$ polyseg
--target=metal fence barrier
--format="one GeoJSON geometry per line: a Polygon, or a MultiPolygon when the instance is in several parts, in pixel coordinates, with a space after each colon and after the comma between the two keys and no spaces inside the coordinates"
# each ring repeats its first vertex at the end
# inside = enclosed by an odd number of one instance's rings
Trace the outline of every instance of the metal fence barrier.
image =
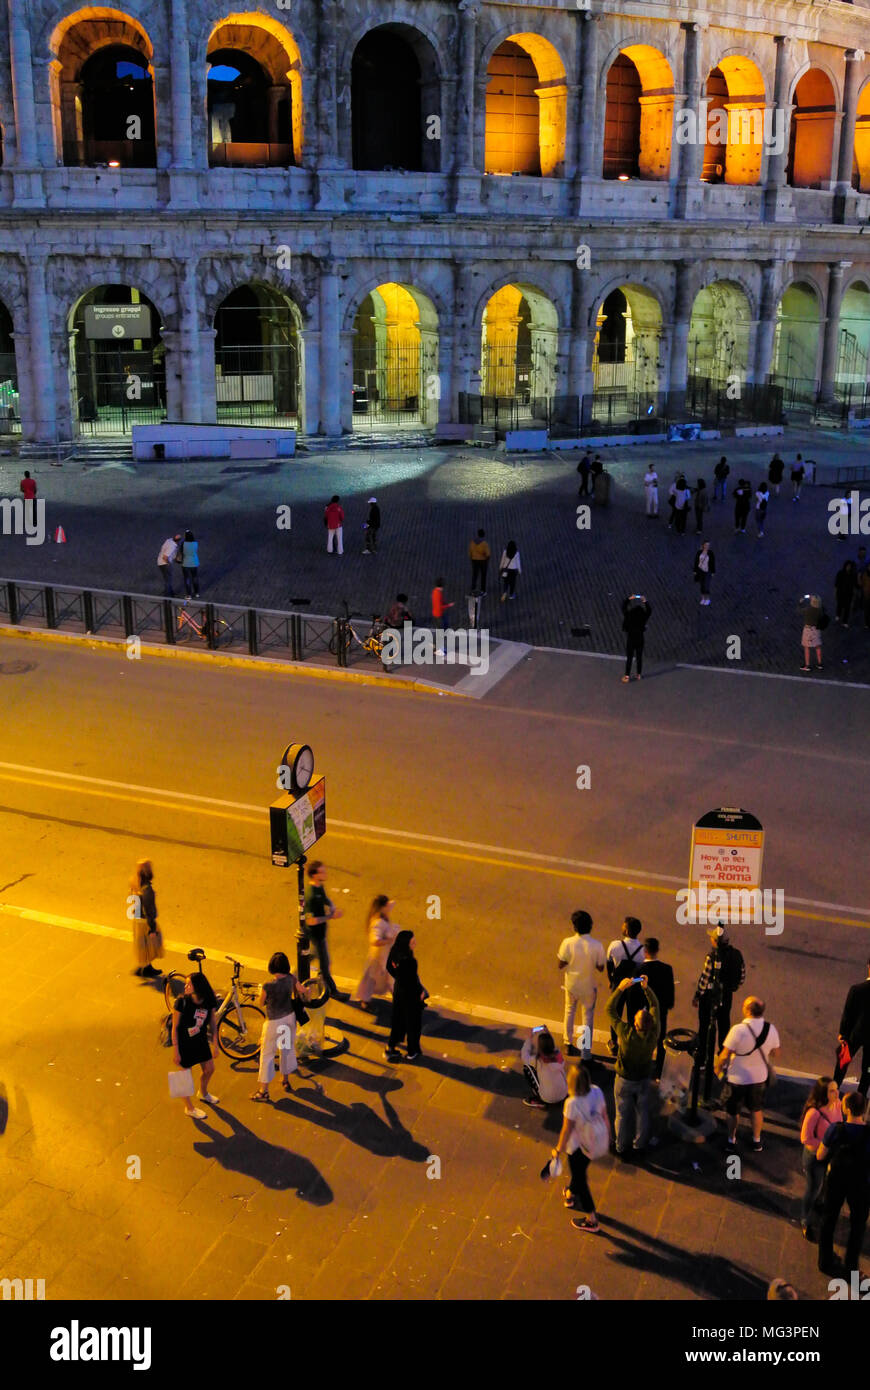
{"type": "Polygon", "coordinates": [[[320,654],[327,654],[337,665],[345,667],[365,655],[360,644],[348,641],[347,620],[324,615],[254,608],[204,601],[142,595],[0,578],[0,625],[23,626],[126,639],[138,638],[159,644],[301,661],[320,654]]]}

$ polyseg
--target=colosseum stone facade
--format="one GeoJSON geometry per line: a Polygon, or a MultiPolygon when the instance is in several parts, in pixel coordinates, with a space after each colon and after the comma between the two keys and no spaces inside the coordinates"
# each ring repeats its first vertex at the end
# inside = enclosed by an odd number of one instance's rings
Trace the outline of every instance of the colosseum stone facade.
{"type": "Polygon", "coordinates": [[[865,394],[870,346],[870,77],[870,11],[857,4],[717,0],[704,10],[671,3],[483,3],[479,0],[274,0],[236,13],[211,0],[133,0],[122,8],[69,6],[56,0],[8,0],[0,50],[0,400],[4,428],[32,444],[126,431],[138,420],[277,422],[329,437],[379,424],[420,429],[479,416],[486,400],[565,413],[565,421],[678,414],[703,389],[746,395],[772,385],[822,400],[865,394]]]}

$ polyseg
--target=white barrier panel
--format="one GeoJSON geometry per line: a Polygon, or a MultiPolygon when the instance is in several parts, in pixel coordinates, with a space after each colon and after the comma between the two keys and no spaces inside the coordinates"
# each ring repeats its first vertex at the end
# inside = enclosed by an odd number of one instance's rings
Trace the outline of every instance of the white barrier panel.
{"type": "Polygon", "coordinates": [[[132,450],[134,459],[141,461],[194,459],[199,458],[259,458],[294,457],[296,450],[296,430],[248,426],[164,424],[134,426],[132,430],[132,450]]]}

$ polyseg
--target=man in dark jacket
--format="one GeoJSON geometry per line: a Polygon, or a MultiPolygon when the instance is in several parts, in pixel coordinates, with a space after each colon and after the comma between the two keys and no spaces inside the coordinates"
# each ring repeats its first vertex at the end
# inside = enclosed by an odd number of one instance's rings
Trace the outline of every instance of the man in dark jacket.
{"type": "MultiPolygon", "coordinates": [[[[655,1075],[656,1079],[661,1078],[665,1057],[663,1040],[667,1030],[668,1015],[675,1002],[675,983],[673,967],[658,959],[659,949],[659,940],[654,937],[647,937],[644,946],[644,961],[640,973],[646,975],[651,989],[658,1002],[660,1014],[660,1033],[656,1057],[655,1075]]],[[[640,986],[634,986],[631,992],[634,996],[639,990],[640,986]]]]}
{"type": "MultiPolygon", "coordinates": [[[[839,1044],[847,1043],[852,1058],[862,1049],[862,1064],[858,1090],[866,1100],[870,1086],[870,960],[868,960],[868,975],[866,980],[851,987],[846,998],[839,1027],[839,1044]]],[[[848,1069],[848,1065],[837,1062],[834,1072],[834,1078],[839,1086],[848,1069]]]]}
{"type": "Polygon", "coordinates": [[[720,926],[711,929],[708,934],[711,941],[711,948],[706,957],[692,1003],[699,1011],[699,1032],[706,1037],[708,1027],[717,1026],[719,1049],[723,1047],[725,1037],[731,1028],[731,1011],[734,991],[742,985],[745,979],[745,964],[741,951],[730,944],[727,932],[720,926]]]}
{"type": "Polygon", "coordinates": [[[368,500],[368,512],[364,528],[365,538],[365,547],[362,554],[376,553],[378,532],[381,524],[381,516],[376,497],[372,496],[368,500]]]}
{"type": "Polygon", "coordinates": [[[632,1146],[636,1153],[642,1153],[650,1141],[649,1093],[654,1069],[654,1058],[660,1033],[659,1005],[645,975],[640,980],[647,1005],[628,1020],[620,1018],[621,994],[633,987],[628,977],[622,980],[608,1002],[606,1011],[617,1037],[616,1072],[614,1084],[614,1100],[616,1111],[615,1140],[616,1154],[623,1157],[632,1146]]]}
{"type": "Polygon", "coordinates": [[[746,526],[752,501],[752,491],[748,481],[741,478],[734,492],[735,514],[735,532],[745,533],[746,526]]]}
{"type": "Polygon", "coordinates": [[[651,606],[643,595],[634,594],[625,599],[622,606],[623,612],[623,630],[626,634],[626,667],[622,680],[625,684],[630,680],[632,661],[636,659],[637,669],[636,679],[642,679],[642,671],[645,628],[651,614],[651,606]]]}
{"type": "Polygon", "coordinates": [[[850,1225],[845,1262],[846,1271],[858,1270],[865,1229],[870,1209],[870,1132],[864,1122],[864,1098],[856,1093],[851,1093],[843,1099],[844,1121],[829,1127],[815,1155],[820,1162],[828,1161],[822,1222],[819,1234],[819,1270],[826,1274],[835,1275],[841,1272],[835,1261],[833,1247],[836,1224],[844,1202],[849,1205],[850,1225]]]}

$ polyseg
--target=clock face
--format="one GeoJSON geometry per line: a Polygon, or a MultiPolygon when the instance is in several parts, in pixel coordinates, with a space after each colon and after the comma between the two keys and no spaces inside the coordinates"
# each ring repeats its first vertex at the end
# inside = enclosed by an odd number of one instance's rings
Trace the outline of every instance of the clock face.
{"type": "Polygon", "coordinates": [[[289,768],[291,789],[296,795],[304,792],[310,783],[314,770],[314,755],[310,746],[305,744],[294,744],[287,747],[281,761],[283,766],[289,768]]]}

